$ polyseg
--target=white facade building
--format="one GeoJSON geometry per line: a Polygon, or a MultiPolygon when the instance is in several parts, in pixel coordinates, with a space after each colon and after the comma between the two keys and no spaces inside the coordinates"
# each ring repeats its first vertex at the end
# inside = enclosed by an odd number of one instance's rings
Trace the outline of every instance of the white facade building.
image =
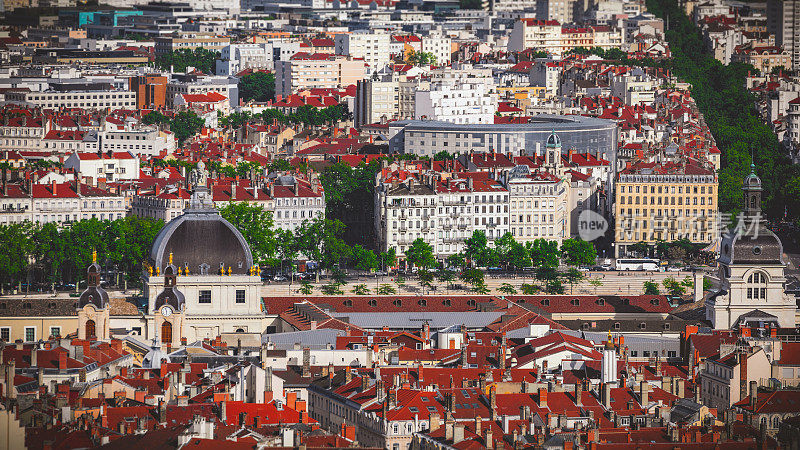
{"type": "Polygon", "coordinates": [[[390,34],[380,31],[357,30],[347,34],[337,34],[334,39],[336,54],[359,58],[363,59],[368,66],[369,72],[373,73],[382,70],[390,61],[390,34]]]}

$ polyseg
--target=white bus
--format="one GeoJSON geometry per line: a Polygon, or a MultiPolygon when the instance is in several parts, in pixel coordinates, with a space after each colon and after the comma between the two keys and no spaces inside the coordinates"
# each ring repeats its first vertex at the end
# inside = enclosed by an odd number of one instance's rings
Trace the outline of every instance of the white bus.
{"type": "Polygon", "coordinates": [[[660,261],[658,259],[640,258],[634,259],[630,258],[624,259],[616,259],[616,271],[661,271],[660,261]]]}

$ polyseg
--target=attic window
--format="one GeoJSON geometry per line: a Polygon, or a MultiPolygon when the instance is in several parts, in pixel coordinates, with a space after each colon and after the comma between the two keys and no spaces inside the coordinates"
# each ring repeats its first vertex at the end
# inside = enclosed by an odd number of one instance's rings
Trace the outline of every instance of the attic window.
{"type": "Polygon", "coordinates": [[[27,302],[23,303],[23,309],[32,309],[32,306],[30,302],[27,302]]]}
{"type": "Polygon", "coordinates": [[[640,330],[641,329],[645,329],[646,328],[646,324],[645,322],[641,322],[639,325],[640,330]]]}
{"type": "Polygon", "coordinates": [[[604,306],[605,304],[605,300],[602,298],[598,298],[598,299],[596,303],[601,306],[604,306]]]}
{"type": "Polygon", "coordinates": [[[651,299],[650,302],[652,305],[659,305],[660,302],[659,299],[655,298],[657,299],[651,299]]]}
{"type": "Polygon", "coordinates": [[[376,307],[377,305],[377,301],[375,299],[371,299],[368,301],[368,305],[372,307],[376,307]]]}
{"type": "Polygon", "coordinates": [[[615,322],[613,326],[613,327],[615,330],[619,330],[620,328],[620,324],[619,322],[615,322]]]}
{"type": "Polygon", "coordinates": [[[670,324],[668,323],[664,323],[664,330],[670,330],[670,324]]]}
{"type": "Polygon", "coordinates": [[[542,305],[545,306],[550,306],[550,302],[549,299],[543,299],[541,302],[542,305]]]}
{"type": "Polygon", "coordinates": [[[49,302],[48,304],[48,308],[53,309],[57,308],[56,307],[56,303],[54,302],[49,302]]]}
{"type": "Polygon", "coordinates": [[[5,302],[1,302],[3,303],[0,303],[0,309],[7,309],[7,304],[5,302]]]}
{"type": "Polygon", "coordinates": [[[571,305],[575,306],[579,306],[580,304],[580,300],[576,298],[575,298],[571,300],[571,305]]]}
{"type": "Polygon", "coordinates": [[[393,302],[394,305],[398,307],[402,307],[402,300],[400,299],[395,299],[393,302]]]}
{"type": "Polygon", "coordinates": [[[351,299],[347,299],[343,301],[344,306],[351,307],[353,306],[352,300],[351,299]]]}
{"type": "Polygon", "coordinates": [[[413,406],[411,406],[410,408],[409,406],[409,411],[413,413],[417,413],[419,411],[417,407],[413,406]]]}
{"type": "Polygon", "coordinates": [[[474,306],[476,305],[476,301],[474,299],[470,299],[466,302],[468,306],[474,306]]]}
{"type": "Polygon", "coordinates": [[[583,323],[581,326],[581,328],[585,330],[590,328],[590,324],[588,323],[583,323]]]}
{"type": "Polygon", "coordinates": [[[425,299],[421,299],[417,302],[419,306],[427,306],[427,301],[425,299]]]}
{"type": "Polygon", "coordinates": [[[630,303],[630,299],[628,298],[622,298],[621,301],[621,303],[625,305],[629,305],[630,303]]]}
{"type": "Polygon", "coordinates": [[[449,306],[447,307],[451,306],[451,301],[450,299],[446,299],[442,302],[444,306],[449,306]]]}

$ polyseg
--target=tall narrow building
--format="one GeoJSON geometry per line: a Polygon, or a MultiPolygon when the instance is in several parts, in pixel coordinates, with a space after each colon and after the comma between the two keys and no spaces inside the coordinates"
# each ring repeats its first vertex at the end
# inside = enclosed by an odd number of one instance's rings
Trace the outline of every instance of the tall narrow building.
{"type": "Polygon", "coordinates": [[[800,67],[800,0],[768,0],[767,5],[767,32],[775,36],[775,45],[780,46],[790,54],[792,62],[792,69],[797,71],[800,67]]]}

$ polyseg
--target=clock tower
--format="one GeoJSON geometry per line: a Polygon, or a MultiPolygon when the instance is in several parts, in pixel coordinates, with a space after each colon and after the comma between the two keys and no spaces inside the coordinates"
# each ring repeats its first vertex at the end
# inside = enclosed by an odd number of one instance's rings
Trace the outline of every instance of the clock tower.
{"type": "Polygon", "coordinates": [[[81,295],[78,302],[78,339],[89,340],[107,341],[110,339],[109,324],[110,315],[109,298],[108,293],[100,286],[100,278],[101,268],[97,261],[97,252],[93,251],[92,255],[93,261],[87,270],[87,288],[81,295]]]}
{"type": "Polygon", "coordinates": [[[762,186],[760,178],[755,174],[755,167],[751,165],[751,172],[743,181],[744,201],[743,210],[735,229],[725,234],[722,240],[718,265],[720,284],[719,290],[708,297],[705,302],[706,316],[715,329],[729,329],[736,328],[755,318],[762,322],[775,322],[781,327],[795,327],[796,299],[785,292],[785,271],[786,263],[783,256],[783,248],[780,239],[766,227],[761,214],[761,198],[762,186]]]}

